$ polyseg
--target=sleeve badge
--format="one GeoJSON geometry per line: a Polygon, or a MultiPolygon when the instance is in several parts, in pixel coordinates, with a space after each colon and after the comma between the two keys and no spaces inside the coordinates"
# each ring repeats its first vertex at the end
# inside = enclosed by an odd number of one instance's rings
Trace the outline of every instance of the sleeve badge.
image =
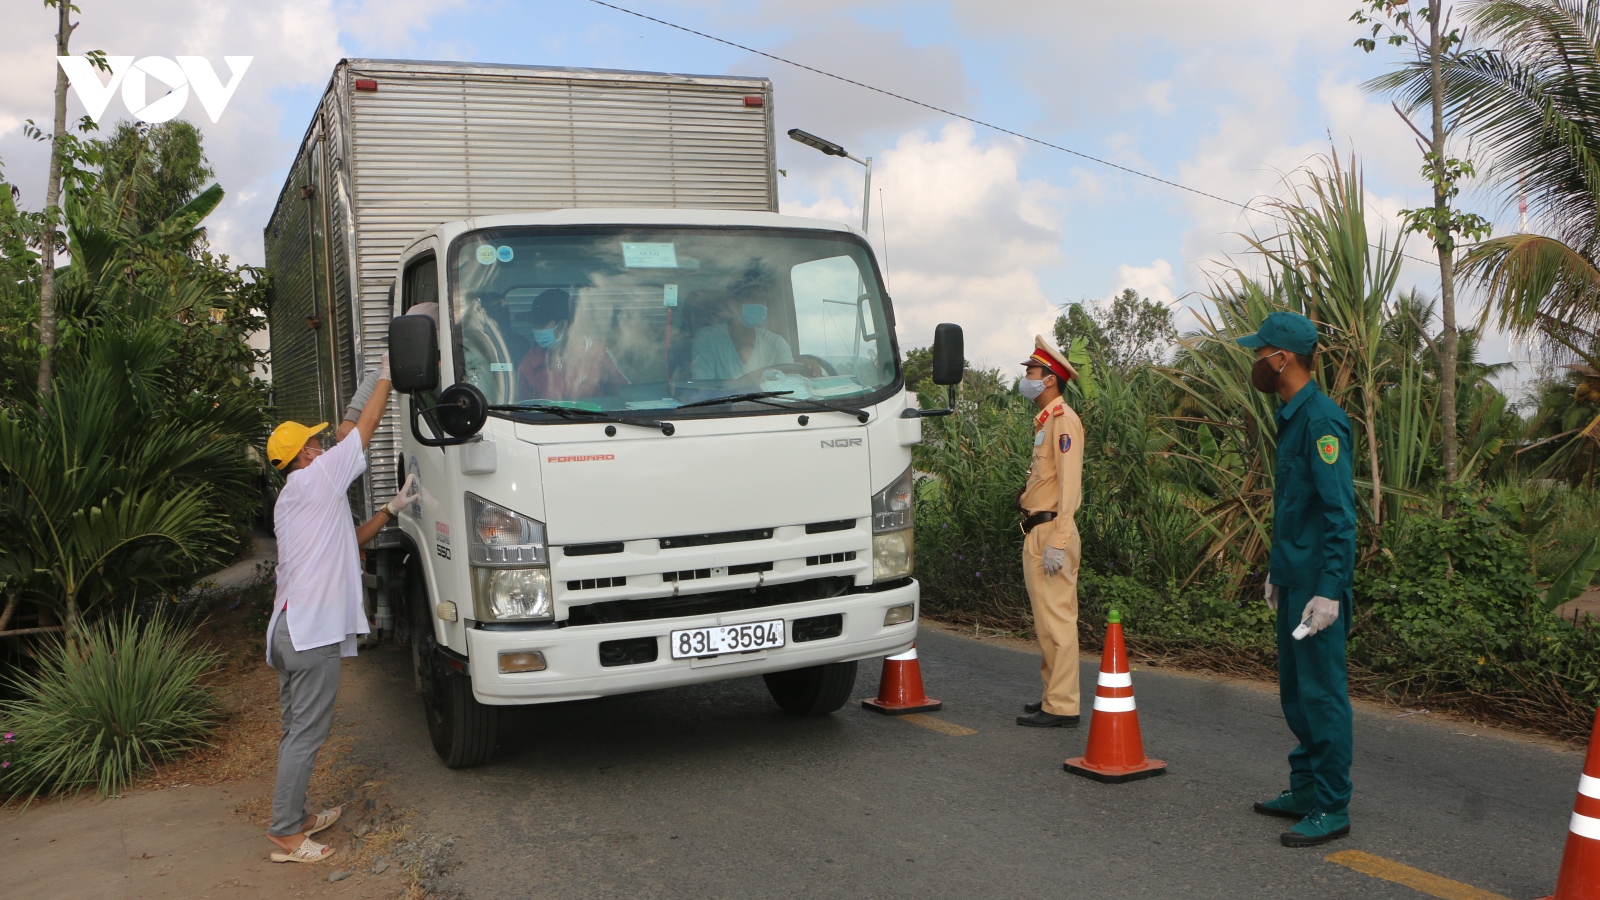
{"type": "Polygon", "coordinates": [[[1072,440],[1070,435],[1066,434],[1061,434],[1059,441],[1060,452],[1067,453],[1070,449],[1072,445],[1072,440]]]}
{"type": "Polygon", "coordinates": [[[1331,435],[1325,435],[1317,440],[1316,447],[1319,456],[1323,462],[1330,465],[1335,463],[1339,456],[1340,447],[1338,438],[1331,435]]]}

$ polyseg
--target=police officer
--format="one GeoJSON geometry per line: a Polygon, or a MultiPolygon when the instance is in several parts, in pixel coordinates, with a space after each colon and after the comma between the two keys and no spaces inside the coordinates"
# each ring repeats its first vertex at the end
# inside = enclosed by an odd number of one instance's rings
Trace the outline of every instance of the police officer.
{"type": "Polygon", "coordinates": [[[1356,514],[1348,416],[1312,380],[1312,365],[1319,334],[1307,317],[1286,311],[1267,315],[1256,334],[1237,339],[1239,344],[1255,349],[1257,358],[1249,378],[1258,391],[1277,394],[1283,402],[1275,416],[1278,424],[1272,547],[1264,598],[1277,615],[1277,644],[1281,707],[1299,744],[1289,755],[1291,789],[1253,807],[1257,812],[1299,820],[1280,838],[1284,846],[1313,846],[1349,834],[1348,806],[1351,795],[1352,715],[1347,689],[1346,642],[1352,609],[1352,582],[1356,543],[1356,514]]]}
{"type": "Polygon", "coordinates": [[[1018,390],[1038,407],[1031,466],[1026,485],[1019,498],[1024,520],[1023,569],[1041,652],[1042,700],[1023,706],[1027,715],[1016,718],[1019,725],[1034,727],[1077,727],[1080,719],[1077,579],[1081,552],[1074,516],[1080,505],[1084,443],[1082,422],[1061,396],[1062,387],[1078,374],[1063,355],[1041,336],[1036,336],[1036,350],[1028,360],[1018,390]]]}

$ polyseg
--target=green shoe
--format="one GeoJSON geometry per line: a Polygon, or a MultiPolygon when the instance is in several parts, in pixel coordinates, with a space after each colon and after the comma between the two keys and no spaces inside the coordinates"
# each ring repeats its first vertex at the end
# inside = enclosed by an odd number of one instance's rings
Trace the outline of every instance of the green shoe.
{"type": "Polygon", "coordinates": [[[1309,789],[1301,792],[1286,790],[1272,800],[1254,803],[1253,810],[1266,815],[1277,816],[1299,820],[1310,814],[1314,808],[1314,791],[1309,789]]]}
{"type": "Polygon", "coordinates": [[[1304,847],[1318,845],[1348,835],[1350,831],[1350,821],[1347,811],[1330,813],[1319,810],[1314,810],[1289,830],[1283,833],[1280,838],[1283,845],[1289,847],[1304,847]]]}

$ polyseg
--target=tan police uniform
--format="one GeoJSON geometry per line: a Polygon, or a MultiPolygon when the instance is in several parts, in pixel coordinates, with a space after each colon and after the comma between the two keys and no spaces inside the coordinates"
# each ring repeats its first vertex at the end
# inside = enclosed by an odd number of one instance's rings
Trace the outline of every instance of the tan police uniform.
{"type": "MultiPolygon", "coordinates": [[[[1026,534],[1023,550],[1024,575],[1041,652],[1042,710],[1053,715],[1075,716],[1080,714],[1077,580],[1081,554],[1080,540],[1074,517],[1080,505],[1084,450],[1084,430],[1080,418],[1060,397],[1035,416],[1035,437],[1028,479],[1020,499],[1025,519],[1041,512],[1055,512],[1055,518],[1036,525],[1026,534]],[[1045,574],[1041,557],[1046,546],[1065,550],[1065,566],[1055,576],[1045,574]]],[[[1051,361],[1075,377],[1076,373],[1053,347],[1042,346],[1035,358],[1048,351],[1051,361]]]]}

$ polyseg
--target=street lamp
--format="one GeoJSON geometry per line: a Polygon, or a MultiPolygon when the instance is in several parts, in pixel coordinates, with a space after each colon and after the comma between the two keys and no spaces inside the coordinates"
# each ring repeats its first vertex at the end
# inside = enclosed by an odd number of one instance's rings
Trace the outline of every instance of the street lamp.
{"type": "Polygon", "coordinates": [[[864,191],[862,229],[864,233],[868,233],[872,164],[872,158],[868,157],[864,160],[849,154],[842,146],[796,128],[788,130],[788,135],[793,139],[828,155],[846,158],[864,166],[866,170],[866,178],[864,191]]]}

